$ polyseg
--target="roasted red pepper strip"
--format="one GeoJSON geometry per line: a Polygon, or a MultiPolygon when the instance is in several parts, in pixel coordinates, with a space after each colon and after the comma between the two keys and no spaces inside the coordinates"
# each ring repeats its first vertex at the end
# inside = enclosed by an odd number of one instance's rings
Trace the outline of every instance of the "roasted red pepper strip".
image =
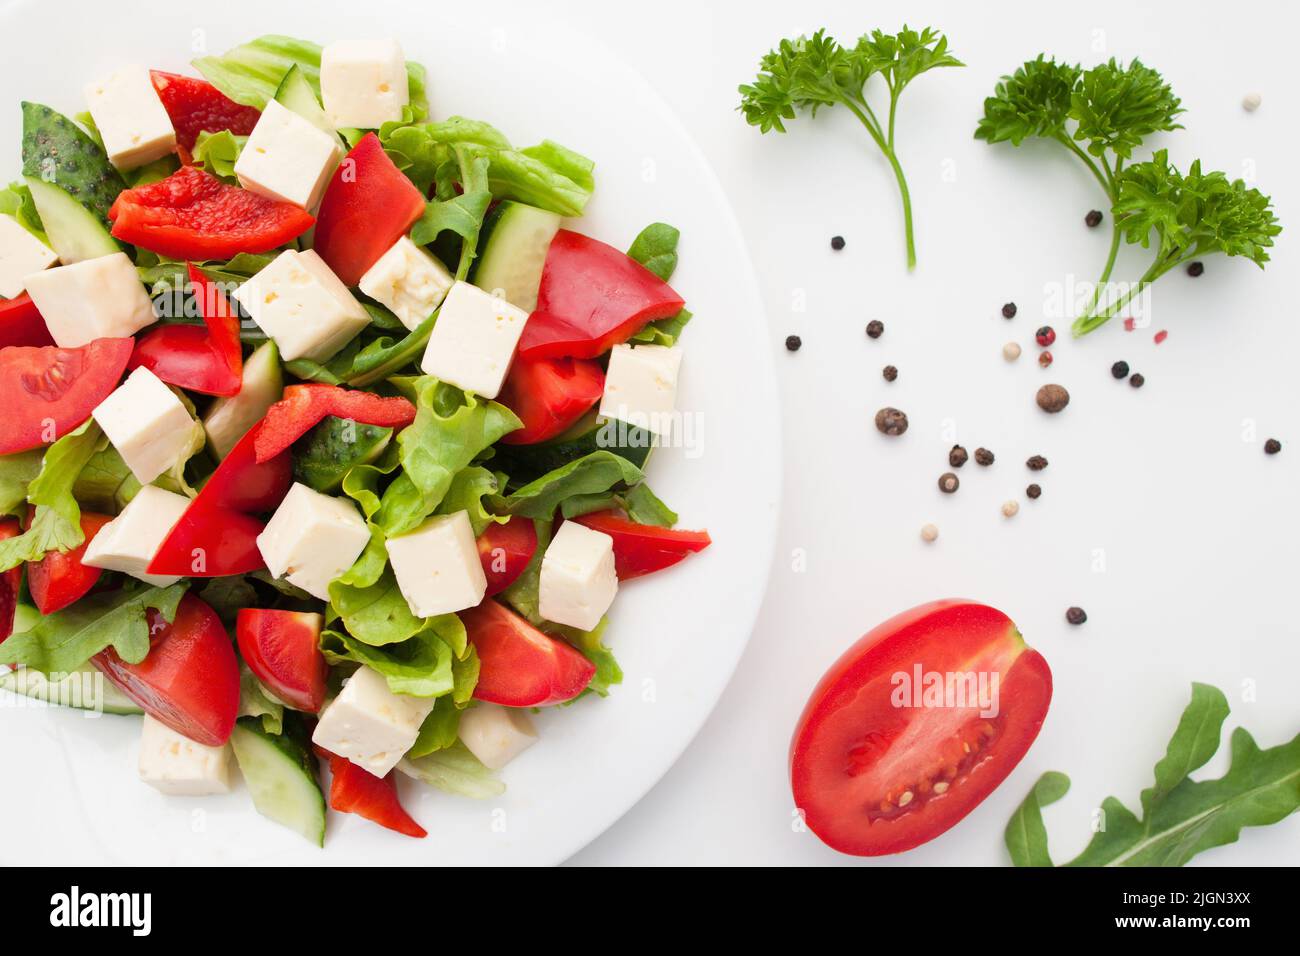
{"type": "Polygon", "coordinates": [[[428,833],[402,807],[397,794],[394,770],[381,779],[344,758],[325,751],[332,776],[330,791],[330,807],[341,812],[355,813],[384,827],[414,838],[424,838],[428,833]]]}
{"type": "Polygon", "coordinates": [[[654,572],[678,563],[689,554],[701,551],[712,542],[706,531],[677,530],[636,523],[611,510],[579,516],[573,520],[612,537],[617,574],[620,580],[626,580],[654,572]]]}
{"type": "Polygon", "coordinates": [[[256,442],[256,459],[260,464],[285,451],[296,441],[327,416],[349,419],[358,423],[384,427],[403,428],[415,420],[416,407],[403,397],[385,397],[366,392],[322,384],[300,384],[286,387],[281,400],[270,407],[258,431],[256,442]]]}
{"type": "Polygon", "coordinates": [[[55,344],[39,311],[27,293],[24,292],[14,298],[6,300],[0,299],[0,348],[12,346],[45,347],[55,344]]]}
{"type": "Polygon", "coordinates": [[[251,133],[261,115],[258,109],[240,104],[228,98],[206,80],[154,70],[150,72],[152,83],[170,118],[177,135],[178,144],[187,151],[192,150],[201,131],[216,132],[227,130],[237,135],[247,135],[251,133]]]}
{"type": "MultiPolygon", "coordinates": [[[[4,642],[13,632],[18,596],[21,584],[22,567],[18,566],[0,574],[0,643],[4,642]]],[[[0,541],[21,534],[18,519],[11,517],[0,520],[0,541]]]]}
{"type": "Polygon", "coordinates": [[[207,329],[179,325],[161,326],[148,331],[137,340],[129,368],[146,367],[165,383],[210,395],[231,396],[239,392],[242,382],[242,351],[239,334],[239,321],[223,292],[191,263],[188,268],[192,290],[207,329]]]}

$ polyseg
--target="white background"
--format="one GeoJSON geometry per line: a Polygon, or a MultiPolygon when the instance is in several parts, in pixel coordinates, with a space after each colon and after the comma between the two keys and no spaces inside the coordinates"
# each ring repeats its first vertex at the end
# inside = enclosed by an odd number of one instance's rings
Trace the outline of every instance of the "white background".
{"type": "MultiPolygon", "coordinates": [[[[1040,739],[1004,785],[956,828],[927,846],[877,864],[1004,864],[1001,832],[1011,812],[1041,771],[1067,771],[1075,786],[1046,816],[1056,859],[1068,859],[1088,839],[1091,811],[1109,793],[1134,807],[1197,679],[1223,687],[1234,709],[1227,726],[1246,725],[1266,747],[1300,731],[1300,627],[1295,610],[1300,442],[1295,357],[1300,340],[1293,289],[1300,229],[1292,4],[1093,3],[748,3],[727,9],[695,3],[565,5],[580,57],[583,31],[614,47],[671,103],[714,164],[744,229],[762,286],[782,390],[785,475],[782,527],[760,622],[738,671],[704,731],[649,797],[572,862],[581,863],[852,864],[794,827],[785,762],[790,731],[816,678],[856,637],[895,612],[937,597],[964,595],[1005,609],[1052,665],[1056,694],[1040,739]],[[1082,216],[1104,200],[1081,164],[1056,145],[989,147],[971,134],[998,77],[1041,51],[1084,64],[1136,55],[1163,72],[1185,103],[1184,130],[1153,139],[1182,167],[1194,159],[1254,181],[1272,197],[1285,227],[1268,270],[1215,256],[1199,280],[1174,272],[1155,287],[1153,328],[1126,334],[1117,322],[1079,342],[1059,339],[1050,371],[1036,366],[1033,330],[1044,321],[1046,284],[1094,278],[1106,256],[1107,229],[1086,230],[1082,216]],[[862,129],[835,110],[790,124],[790,134],[761,136],[736,113],[736,85],[753,77],[759,56],[779,39],[825,26],[843,40],[876,26],[892,31],[904,22],[942,27],[966,68],[923,75],[903,94],[897,144],[913,190],[920,268],[906,274],[897,193],[887,168],[862,129]],[[993,468],[964,467],[958,494],[941,497],[934,482],[946,468],[949,425],[971,450],[984,444],[999,456],[993,468]],[[899,441],[877,435],[870,418],[887,403],[908,411],[912,429],[899,441]],[[1034,390],[1050,380],[1070,388],[1071,407],[1052,419],[1035,409],[1034,390]],[[1121,358],[1148,378],[1141,392],[1110,379],[1108,367],[1121,358]],[[1073,603],[1088,609],[1088,624],[1071,629],[1063,613],[1073,603]],[[1010,339],[1025,347],[1019,363],[1005,364],[999,350],[1010,339]],[[927,520],[940,526],[939,542],[926,547],[917,534],[927,520]],[[871,317],[886,322],[886,335],[873,343],[862,332],[871,317]],[[1251,90],[1263,94],[1263,108],[1248,115],[1239,102],[1251,90]],[[1022,463],[1037,452],[1052,462],[1036,477],[1022,463]],[[802,351],[787,355],[781,344],[790,332],[803,336],[802,351]],[[1020,498],[1020,515],[1005,521],[998,506],[1020,498]],[[1279,457],[1262,454],[1266,436],[1284,442],[1279,457]],[[1045,489],[1036,503],[1022,497],[1031,478],[1045,489]],[[998,314],[1007,299],[1020,305],[1012,323],[998,314]],[[892,386],[879,373],[889,362],[901,370],[892,386]],[[827,240],[838,232],[848,248],[832,254],[827,240]]],[[[1300,819],[1292,819],[1200,857],[1203,863],[1266,865],[1300,861],[1300,819]]],[[[1146,257],[1131,250],[1122,256],[1116,277],[1137,277],[1146,257]]]]}

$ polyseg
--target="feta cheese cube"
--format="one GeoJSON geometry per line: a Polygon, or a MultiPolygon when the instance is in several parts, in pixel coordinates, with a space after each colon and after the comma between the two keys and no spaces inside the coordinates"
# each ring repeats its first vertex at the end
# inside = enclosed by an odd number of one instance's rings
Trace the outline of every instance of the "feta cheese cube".
{"type": "Polygon", "coordinates": [[[456,281],[447,294],[433,328],[421,365],[424,372],[488,399],[495,398],[500,390],[529,314],[500,298],[466,282],[456,281]]]}
{"type": "Polygon", "coordinates": [[[194,449],[198,425],[175,393],[147,368],[138,366],[126,380],[95,408],[92,414],[134,475],[143,484],[148,484],[178,463],[182,457],[194,449]]]}
{"type": "Polygon", "coordinates": [[[87,546],[81,560],[87,566],[123,572],[154,586],[165,587],[178,581],[181,577],[149,574],[145,571],[167,536],[189,506],[189,498],[146,483],[119,515],[103,527],[87,546]]]}
{"type": "Polygon", "coordinates": [[[414,330],[436,310],[454,283],[453,277],[439,261],[404,235],[380,257],[360,279],[359,286],[362,292],[389,308],[409,330],[414,330]]]}
{"type": "Polygon", "coordinates": [[[414,614],[419,617],[430,617],[474,607],[482,601],[487,585],[468,512],[461,510],[448,515],[431,517],[411,532],[386,539],[386,547],[400,591],[414,614]]]}
{"type": "Polygon", "coordinates": [[[271,199],[290,203],[310,211],[316,207],[341,157],[341,148],[337,139],[272,99],[266,104],[233,169],[242,187],[271,199]]]}
{"type": "Polygon", "coordinates": [[[54,251],[21,226],[13,216],[0,214],[0,295],[7,299],[15,298],[24,291],[26,278],[47,268],[59,260],[54,251]]]}
{"type": "Polygon", "coordinates": [[[589,631],[596,627],[613,602],[618,588],[612,537],[573,521],[565,521],[545,551],[541,566],[539,588],[539,613],[547,620],[589,631]]]}
{"type": "Polygon", "coordinates": [[[682,354],[680,347],[645,345],[633,346],[622,344],[614,346],[611,352],[599,414],[645,429],[658,436],[667,436],[672,430],[677,386],[682,354]]]}
{"type": "Polygon", "coordinates": [[[258,547],[271,575],[284,578],[322,600],[329,600],[328,584],[352,566],[369,541],[369,529],[355,506],[346,499],[322,494],[300,483],[294,483],[257,540],[258,547]]]}
{"type": "Polygon", "coordinates": [[[462,712],[459,725],[459,738],[476,758],[489,769],[499,770],[535,743],[539,737],[526,710],[487,703],[480,703],[462,712]]]}
{"type": "Polygon", "coordinates": [[[326,46],[321,53],[320,82],[324,110],[334,128],[378,129],[385,122],[401,120],[403,108],[409,103],[408,79],[403,51],[395,39],[353,39],[339,41],[326,46]]]}
{"type": "Polygon", "coordinates": [[[124,252],[109,255],[37,272],[25,277],[26,290],[39,310],[56,344],[64,348],[81,347],[98,338],[131,336],[156,321],[152,301],[140,281],[134,265],[124,252]]]}
{"type": "Polygon", "coordinates": [[[149,163],[173,151],[176,145],[176,134],[169,116],[154,87],[148,69],[139,65],[128,65],[101,79],[86,86],[84,91],[90,113],[102,140],[109,159],[117,168],[127,170],[149,163]]]}
{"type": "Polygon", "coordinates": [[[322,710],[312,738],[313,743],[336,755],[343,757],[378,777],[386,776],[415,742],[421,725],[434,706],[435,698],[421,698],[393,693],[382,675],[370,667],[362,666],[347,680],[338,696],[322,710]]]}
{"type": "Polygon", "coordinates": [[[261,271],[240,286],[233,294],[261,329],[275,341],[285,362],[304,357],[319,362],[327,361],[369,323],[369,314],[314,250],[302,252],[287,249],[261,271]]]}
{"type": "Polygon", "coordinates": [[[231,792],[229,744],[216,747],[204,745],[188,739],[147,714],[143,718],[139,764],[140,779],[164,794],[182,796],[204,796],[231,792]]]}

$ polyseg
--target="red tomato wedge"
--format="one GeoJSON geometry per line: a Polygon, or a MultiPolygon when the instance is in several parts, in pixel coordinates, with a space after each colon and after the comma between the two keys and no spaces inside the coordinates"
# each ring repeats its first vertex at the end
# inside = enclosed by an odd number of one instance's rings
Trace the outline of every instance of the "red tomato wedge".
{"type": "Polygon", "coordinates": [[[48,551],[41,561],[27,563],[28,587],[37,609],[45,616],[67,607],[90,592],[102,576],[102,569],[84,565],[81,560],[87,547],[103,527],[113,519],[109,516],[81,511],[80,524],[84,537],[82,545],[68,552],[48,551]]]}
{"type": "Polygon", "coordinates": [[[220,746],[228,740],[237,716],[240,687],[239,667],[232,642],[212,607],[190,593],[179,601],[175,619],[170,625],[155,611],[148,611],[151,649],[139,664],[126,664],[111,646],[92,658],[92,662],[118,688],[157,720],[190,739],[209,746],[220,746]]]}
{"type": "Polygon", "coordinates": [[[539,288],[538,305],[526,324],[518,346],[519,356],[531,358],[569,356],[592,359],[631,337],[647,323],[676,315],[684,307],[684,300],[654,274],[616,248],[586,236],[563,229],[557,233],[549,248],[539,288]]]}
{"type": "Polygon", "coordinates": [[[459,613],[480,660],[480,676],[474,692],[475,699],[515,707],[545,706],[571,700],[587,687],[595,673],[595,665],[566,642],[550,637],[498,602],[488,599],[476,607],[459,613]]]}
{"type": "Polygon", "coordinates": [[[12,299],[0,299],[0,348],[15,346],[41,347],[55,344],[38,309],[27,293],[24,292],[12,299]]]}
{"type": "Polygon", "coordinates": [[[183,166],[166,179],[120,192],[109,212],[114,237],[171,258],[181,260],[228,259],[241,252],[255,253],[266,252],[300,237],[315,221],[309,213],[289,203],[275,201],[227,183],[195,166],[183,166]]]}
{"type": "Polygon", "coordinates": [[[318,209],[313,248],[347,286],[356,286],[365,273],[425,212],[425,197],[388,157],[374,132],[366,134],[347,155],[331,177],[318,209]]]}
{"type": "MultiPolygon", "coordinates": [[[[22,568],[19,566],[0,573],[0,644],[12,636],[21,582],[22,568]]],[[[17,536],[21,531],[18,520],[12,517],[0,519],[0,541],[17,536]]]]}
{"type": "Polygon", "coordinates": [[[325,702],[328,666],[318,646],[323,620],[321,614],[268,609],[243,608],[237,613],[236,636],[240,654],[253,673],[279,700],[296,709],[315,715],[325,702]]]}
{"type": "Polygon", "coordinates": [[[196,497],[169,533],[148,566],[148,574],[177,575],[188,577],[221,577],[252,572],[266,567],[255,539],[265,530],[264,522],[250,515],[206,503],[199,505],[196,497]]]}
{"type": "Polygon", "coordinates": [[[511,585],[527,567],[536,552],[538,542],[535,527],[531,519],[515,517],[503,524],[492,521],[476,541],[481,562],[487,581],[486,596],[492,596],[501,592],[511,585]]]}
{"type": "Polygon", "coordinates": [[[1023,757],[1039,732],[1051,699],[1052,679],[1046,660],[1026,645],[1012,621],[999,610],[963,600],[942,600],[904,612],[870,631],[839,658],[817,685],[797,725],[791,746],[790,769],[794,799],[809,828],[829,847],[851,855],[874,856],[905,851],[935,838],[965,817],[1001,783],[1023,757]]]}
{"type": "Polygon", "coordinates": [[[414,838],[424,838],[428,833],[402,808],[396,789],[395,770],[381,778],[343,758],[326,751],[332,777],[330,789],[330,806],[337,811],[357,814],[386,828],[414,838]]]}
{"type": "Polygon", "coordinates": [[[321,384],[302,384],[285,387],[282,399],[270,407],[258,431],[256,442],[256,460],[261,463],[289,449],[291,445],[327,416],[349,419],[359,423],[384,427],[403,428],[415,420],[416,408],[411,402],[402,397],[384,397],[368,392],[321,384]]]}
{"type": "Polygon", "coordinates": [[[504,436],[502,442],[509,444],[533,444],[558,436],[575,424],[602,397],[605,377],[600,365],[592,360],[567,358],[546,358],[530,359],[519,357],[513,363],[497,401],[511,409],[523,421],[523,427],[504,436]]]}
{"type": "Polygon", "coordinates": [[[206,327],[174,325],[157,327],[146,332],[137,340],[128,368],[147,367],[161,380],[169,384],[210,395],[229,396],[237,394],[242,385],[242,352],[239,333],[239,321],[224,294],[216,284],[211,282],[191,263],[188,268],[191,287],[206,327]]]}
{"type": "Polygon", "coordinates": [[[240,104],[228,98],[210,83],[202,79],[153,70],[151,74],[152,83],[170,118],[177,135],[178,144],[188,151],[193,149],[200,131],[215,132],[228,130],[237,135],[249,135],[260,117],[259,109],[240,104]]]}
{"type": "Polygon", "coordinates": [[[117,386],[130,358],[133,345],[132,338],[103,338],[76,349],[63,349],[55,347],[11,347],[0,350],[0,408],[4,408],[4,426],[0,430],[0,455],[26,450],[50,443],[84,423],[92,412],[117,386]]]}
{"type": "Polygon", "coordinates": [[[701,551],[712,542],[707,531],[677,530],[636,523],[612,511],[603,511],[580,516],[572,520],[612,537],[617,574],[620,580],[626,580],[654,572],[678,563],[689,554],[701,551]]]}

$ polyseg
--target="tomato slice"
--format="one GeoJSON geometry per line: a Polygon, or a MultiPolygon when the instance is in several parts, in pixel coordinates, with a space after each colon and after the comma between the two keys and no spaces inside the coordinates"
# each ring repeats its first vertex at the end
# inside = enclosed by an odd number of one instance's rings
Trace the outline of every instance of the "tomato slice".
{"type": "Polygon", "coordinates": [[[102,528],[113,519],[109,516],[82,511],[80,519],[84,540],[80,546],[68,552],[48,551],[40,561],[27,563],[28,587],[37,609],[45,616],[67,607],[90,592],[101,577],[102,569],[84,565],[81,560],[87,547],[102,528]]]}
{"type": "Polygon", "coordinates": [[[527,567],[536,552],[538,542],[535,527],[531,519],[515,517],[503,524],[492,521],[476,541],[481,562],[487,581],[486,596],[490,597],[501,592],[511,585],[527,567]]]}
{"type": "Polygon", "coordinates": [[[532,358],[567,356],[592,359],[631,337],[647,323],[676,315],[684,307],[684,300],[654,274],[616,248],[583,235],[563,229],[557,233],[549,248],[539,288],[538,305],[526,324],[518,346],[519,356],[532,358]]]}
{"type": "Polygon", "coordinates": [[[297,238],[312,226],[314,219],[309,213],[289,203],[276,201],[226,183],[206,171],[193,166],[183,166],[168,178],[121,192],[109,212],[114,237],[170,258],[184,260],[228,259],[241,252],[265,253],[297,238]]]}
{"type": "Polygon", "coordinates": [[[476,607],[459,613],[480,660],[480,676],[474,692],[475,699],[515,707],[545,706],[573,699],[587,687],[595,673],[595,665],[567,643],[544,634],[518,615],[489,598],[476,607]]]}
{"type": "Polygon", "coordinates": [[[191,740],[210,746],[220,746],[228,740],[237,716],[240,686],[239,667],[232,643],[214,609],[190,593],[181,598],[174,621],[169,625],[157,612],[148,611],[151,648],[144,660],[137,664],[124,663],[111,646],[92,658],[92,662],[108,679],[150,715],[191,740]]]}
{"type": "Polygon", "coordinates": [[[35,304],[27,293],[23,293],[11,299],[0,299],[0,348],[15,346],[41,347],[55,344],[43,319],[35,304]]]}
{"type": "Polygon", "coordinates": [[[602,397],[605,375],[599,364],[593,360],[568,358],[542,358],[530,359],[519,357],[513,363],[497,401],[511,409],[523,423],[523,427],[504,436],[502,442],[509,444],[533,444],[558,436],[575,424],[602,397]]]}
{"type": "MultiPolygon", "coordinates": [[[[21,585],[22,567],[15,567],[0,574],[0,644],[12,636],[16,613],[18,597],[21,585]]],[[[19,535],[21,531],[18,520],[12,517],[0,519],[0,541],[19,535]]]]}
{"type": "Polygon", "coordinates": [[[195,577],[220,577],[250,573],[266,567],[256,540],[265,529],[265,523],[253,516],[206,503],[200,505],[195,498],[173,527],[147,567],[149,574],[195,577]]]}
{"type": "Polygon", "coordinates": [[[348,287],[356,286],[365,273],[425,212],[425,197],[388,157],[374,132],[362,137],[335,171],[320,202],[312,247],[348,287]]]}
{"type": "Polygon", "coordinates": [[[128,368],[147,367],[165,383],[210,395],[229,396],[237,394],[242,384],[242,351],[239,334],[239,321],[219,287],[209,281],[199,269],[189,263],[188,268],[192,291],[207,329],[190,326],[160,326],[148,331],[137,340],[128,368]]]}
{"type": "Polygon", "coordinates": [[[617,574],[620,580],[626,580],[654,572],[678,563],[689,554],[699,552],[712,543],[707,531],[678,530],[636,523],[611,510],[583,515],[572,520],[612,537],[617,574]]]}
{"type": "Polygon", "coordinates": [[[323,621],[321,614],[268,609],[244,608],[237,613],[236,637],[241,656],[255,675],[279,700],[299,710],[315,715],[325,702],[328,666],[318,647],[323,621]]]}
{"type": "Polygon", "coordinates": [[[424,838],[428,834],[402,807],[396,789],[395,770],[381,778],[337,755],[324,751],[331,770],[330,806],[337,811],[355,813],[384,827],[414,838],[424,838]]]}
{"type": "Polygon", "coordinates": [[[260,117],[259,109],[240,104],[228,98],[210,83],[202,79],[153,70],[151,74],[152,83],[170,118],[177,135],[178,144],[188,151],[193,149],[200,131],[215,132],[228,130],[237,135],[249,135],[260,117]]]}
{"type": "Polygon", "coordinates": [[[358,423],[384,427],[403,428],[415,420],[416,408],[411,402],[401,397],[386,397],[363,391],[322,384],[290,385],[283,390],[283,398],[269,408],[258,432],[256,443],[256,458],[260,463],[286,451],[296,441],[327,416],[349,419],[358,423]]]}
{"type": "Polygon", "coordinates": [[[256,433],[263,426],[259,423],[243,435],[203,485],[194,502],[246,513],[264,513],[274,511],[286,495],[292,483],[292,457],[287,451],[274,456],[263,462],[256,461],[256,433]]]}
{"type": "Polygon", "coordinates": [[[1051,699],[1052,677],[1044,658],[1026,645],[1012,621],[997,609],[962,600],[943,600],[906,611],[870,631],[835,662],[813,691],[793,735],[790,760],[793,795],[809,828],[831,848],[854,855],[871,856],[901,852],[931,840],[960,821],[991,793],[1021,760],[1039,732],[1051,699]]]}
{"type": "Polygon", "coordinates": [[[4,410],[4,426],[0,431],[0,456],[26,450],[50,443],[85,422],[95,407],[115,389],[131,356],[132,338],[103,338],[79,348],[65,349],[54,347],[11,347],[0,350],[0,405],[4,410]]]}

